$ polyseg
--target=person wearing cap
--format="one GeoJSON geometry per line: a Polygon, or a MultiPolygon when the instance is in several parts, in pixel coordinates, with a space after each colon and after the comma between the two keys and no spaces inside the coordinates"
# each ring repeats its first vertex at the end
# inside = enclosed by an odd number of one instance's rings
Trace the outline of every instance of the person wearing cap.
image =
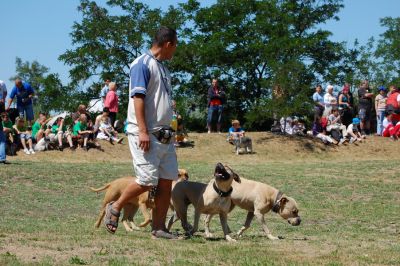
{"type": "Polygon", "coordinates": [[[231,144],[236,139],[238,139],[245,136],[245,132],[243,128],[241,128],[239,120],[232,120],[232,127],[229,128],[228,137],[227,142],[228,140],[231,144]]]}
{"type": "Polygon", "coordinates": [[[369,84],[368,80],[363,80],[365,81],[362,81],[360,86],[358,90],[359,104],[359,115],[358,115],[360,119],[360,127],[362,134],[370,134],[370,122],[371,118],[372,102],[373,93],[370,92],[369,84]]]}
{"type": "Polygon", "coordinates": [[[350,143],[352,143],[356,141],[360,141],[366,137],[363,134],[362,136],[358,127],[360,123],[360,119],[358,118],[354,118],[353,117],[352,122],[347,128],[347,132],[350,137],[350,143]]]}
{"type": "Polygon", "coordinates": [[[333,107],[337,107],[337,100],[335,96],[333,95],[333,91],[334,87],[332,85],[328,85],[326,89],[326,93],[324,96],[324,102],[325,108],[323,114],[324,117],[328,117],[331,113],[331,111],[333,107]]]}
{"type": "Polygon", "coordinates": [[[386,94],[387,91],[385,87],[384,86],[380,86],[378,89],[379,93],[375,98],[375,106],[376,114],[377,128],[376,135],[381,136],[383,131],[383,121],[385,117],[384,115],[386,108],[387,97],[386,94]]]}
{"type": "Polygon", "coordinates": [[[340,111],[343,124],[347,127],[352,121],[353,114],[352,101],[352,97],[350,93],[350,86],[347,84],[345,84],[338,98],[339,106],[340,111]]]}

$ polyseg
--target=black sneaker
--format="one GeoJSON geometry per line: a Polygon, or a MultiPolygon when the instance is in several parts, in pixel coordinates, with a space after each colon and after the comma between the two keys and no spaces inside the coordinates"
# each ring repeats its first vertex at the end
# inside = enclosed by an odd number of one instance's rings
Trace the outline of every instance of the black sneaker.
{"type": "Polygon", "coordinates": [[[58,146],[58,150],[61,151],[63,151],[63,146],[58,146]]]}

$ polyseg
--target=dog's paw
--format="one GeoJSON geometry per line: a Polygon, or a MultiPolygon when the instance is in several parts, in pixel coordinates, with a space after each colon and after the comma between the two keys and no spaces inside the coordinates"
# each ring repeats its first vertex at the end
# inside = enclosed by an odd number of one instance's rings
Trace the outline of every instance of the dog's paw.
{"type": "Polygon", "coordinates": [[[209,233],[205,233],[205,237],[208,238],[213,238],[214,236],[212,233],[208,232],[209,233]]]}
{"type": "Polygon", "coordinates": [[[231,236],[227,235],[226,234],[225,239],[229,242],[237,242],[237,240],[232,238],[231,236]]]}
{"type": "Polygon", "coordinates": [[[270,234],[267,235],[268,239],[273,240],[278,240],[281,238],[277,237],[276,237],[270,234]]]}

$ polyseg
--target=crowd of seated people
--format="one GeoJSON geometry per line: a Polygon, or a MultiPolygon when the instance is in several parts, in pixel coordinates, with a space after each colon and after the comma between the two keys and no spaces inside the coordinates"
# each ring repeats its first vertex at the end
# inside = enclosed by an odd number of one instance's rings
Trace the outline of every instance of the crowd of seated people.
{"type": "Polygon", "coordinates": [[[104,108],[103,113],[96,117],[95,123],[93,123],[90,113],[86,112],[86,105],[79,105],[77,112],[73,113],[67,117],[59,116],[55,119],[53,119],[43,112],[40,112],[37,119],[31,127],[27,124],[23,117],[17,117],[13,124],[6,111],[1,114],[1,122],[3,126],[3,131],[7,139],[6,145],[9,155],[15,155],[17,150],[22,149],[25,154],[32,155],[39,151],[54,149],[61,151],[67,146],[72,152],[77,148],[87,151],[92,146],[101,150],[101,146],[97,140],[108,140],[106,141],[121,143],[123,139],[118,137],[118,133],[111,125],[108,108],[104,108]]]}
{"type": "Polygon", "coordinates": [[[341,144],[348,142],[350,143],[363,141],[367,135],[371,134],[371,117],[374,109],[376,114],[376,136],[390,137],[396,141],[400,135],[400,90],[393,85],[389,87],[389,93],[383,85],[377,88],[378,93],[375,97],[369,88],[368,81],[363,81],[360,86],[357,92],[359,100],[358,108],[358,112],[355,111],[353,96],[350,91],[350,87],[347,83],[335,98],[333,94],[333,86],[328,85],[326,94],[322,96],[322,87],[318,85],[313,96],[313,100],[315,104],[314,111],[314,121],[312,129],[308,134],[321,139],[324,143],[341,144]],[[374,98],[375,106],[372,105],[374,98]]]}

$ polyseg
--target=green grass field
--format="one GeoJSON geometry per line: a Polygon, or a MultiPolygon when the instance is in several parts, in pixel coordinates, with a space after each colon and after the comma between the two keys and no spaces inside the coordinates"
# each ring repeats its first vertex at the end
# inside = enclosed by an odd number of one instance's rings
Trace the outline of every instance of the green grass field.
{"type": "MultiPolygon", "coordinates": [[[[362,265],[367,264],[400,265],[400,188],[399,159],[389,161],[377,159],[363,160],[336,160],[320,162],[316,160],[288,160],[280,162],[264,161],[259,158],[250,163],[251,157],[229,155],[226,162],[243,177],[269,183],[298,201],[302,223],[299,227],[293,227],[272,212],[266,215],[268,225],[274,235],[284,236],[283,240],[271,241],[265,237],[257,221],[253,222],[252,226],[237,243],[228,243],[224,241],[219,219],[215,218],[211,226],[216,238],[212,240],[205,240],[201,231],[191,239],[178,241],[151,240],[149,227],[127,234],[122,225],[115,235],[108,234],[104,228],[93,229],[103,195],[90,192],[88,186],[98,187],[118,177],[132,174],[132,166],[128,159],[120,162],[93,161],[69,162],[68,156],[77,156],[84,151],[77,151],[75,155],[65,154],[67,159],[56,162],[41,162],[21,157],[13,160],[14,164],[0,167],[1,220],[0,225],[0,265],[65,265],[76,264],[99,265],[205,265],[296,265],[300,264],[315,265],[362,265]]],[[[180,167],[189,170],[191,180],[209,182],[215,165],[205,153],[204,160],[193,160],[187,156],[179,156],[180,167]]],[[[229,224],[234,232],[240,228],[246,217],[246,211],[235,208],[229,217],[229,224]]],[[[182,233],[181,225],[177,222],[172,229],[182,233]]],[[[135,220],[143,220],[139,212],[135,220]]],[[[202,222],[199,230],[204,231],[202,222]]],[[[261,149],[256,156],[262,156],[261,149]]],[[[53,151],[45,155],[51,157],[53,151]]],[[[194,149],[186,153],[195,153],[194,149]]]]}

